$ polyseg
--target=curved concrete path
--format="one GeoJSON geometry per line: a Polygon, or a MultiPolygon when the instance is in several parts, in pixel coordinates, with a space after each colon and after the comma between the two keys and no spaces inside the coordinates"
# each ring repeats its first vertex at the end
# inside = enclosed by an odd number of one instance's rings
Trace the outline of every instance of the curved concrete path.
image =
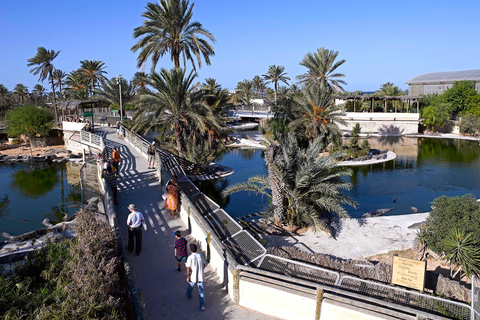
{"type": "Polygon", "coordinates": [[[179,218],[171,218],[168,212],[164,207],[164,202],[161,196],[162,191],[154,170],[149,170],[147,160],[136,150],[125,141],[117,138],[114,128],[96,127],[96,133],[103,136],[108,147],[117,146],[121,156],[118,185],[118,193],[119,203],[116,208],[123,240],[126,246],[128,240],[126,222],[129,211],[126,207],[131,203],[135,203],[139,211],[143,213],[146,221],[143,232],[143,249],[139,256],[129,252],[129,259],[135,280],[143,305],[144,316],[146,320],[163,319],[241,319],[258,320],[278,319],[234,304],[229,297],[224,287],[210,266],[206,268],[205,292],[206,296],[206,311],[199,311],[198,290],[194,288],[192,300],[188,300],[184,294],[187,285],[185,268],[178,272],[173,246],[175,241],[173,233],[179,229],[189,242],[193,240],[190,236],[186,227],[179,218]]]}

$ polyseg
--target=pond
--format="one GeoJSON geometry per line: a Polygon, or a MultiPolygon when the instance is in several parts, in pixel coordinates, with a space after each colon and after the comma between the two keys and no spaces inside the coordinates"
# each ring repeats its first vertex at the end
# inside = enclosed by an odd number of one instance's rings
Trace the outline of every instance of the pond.
{"type": "MultiPolygon", "coordinates": [[[[353,175],[344,179],[352,183],[352,189],[345,193],[358,202],[358,208],[346,207],[351,217],[360,217],[366,212],[378,209],[393,208],[387,215],[400,215],[412,213],[411,207],[416,207],[421,212],[427,212],[431,210],[431,202],[440,195],[455,196],[471,193],[478,197],[480,196],[480,148],[478,142],[474,141],[455,139],[422,138],[400,137],[381,137],[368,139],[373,148],[388,149],[396,153],[398,157],[392,161],[379,164],[357,167],[352,167],[353,175]]],[[[227,200],[220,200],[220,192],[227,186],[239,182],[245,182],[250,176],[267,174],[263,151],[250,149],[233,149],[216,159],[216,162],[233,168],[237,171],[226,179],[218,181],[213,185],[200,185],[201,190],[220,203],[232,217],[239,217],[264,210],[268,203],[268,199],[260,196],[248,195],[248,192],[241,192],[231,195],[227,200]]]]}
{"type": "Polygon", "coordinates": [[[75,166],[71,163],[59,165],[48,165],[40,163],[32,164],[24,163],[0,164],[0,241],[4,240],[1,232],[7,232],[13,235],[19,235],[23,233],[43,228],[42,220],[48,217],[53,221],[67,214],[72,215],[78,210],[80,203],[79,172],[80,166],[75,166]]]}

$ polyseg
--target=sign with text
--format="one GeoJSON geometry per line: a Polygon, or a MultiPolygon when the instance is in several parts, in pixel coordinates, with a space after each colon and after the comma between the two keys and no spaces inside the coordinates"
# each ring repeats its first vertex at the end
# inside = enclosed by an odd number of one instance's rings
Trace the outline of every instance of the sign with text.
{"type": "Polygon", "coordinates": [[[84,117],[92,117],[93,115],[93,111],[87,111],[83,113],[84,117]]]}
{"type": "Polygon", "coordinates": [[[424,290],[425,277],[426,269],[426,261],[421,261],[393,256],[393,265],[392,284],[412,288],[420,291],[424,290]]]}

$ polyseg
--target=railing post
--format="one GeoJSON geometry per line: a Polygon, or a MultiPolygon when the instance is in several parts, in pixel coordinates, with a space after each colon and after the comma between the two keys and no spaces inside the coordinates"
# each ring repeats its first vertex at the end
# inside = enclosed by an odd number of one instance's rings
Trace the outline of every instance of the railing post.
{"type": "Polygon", "coordinates": [[[315,316],[315,320],[320,320],[321,312],[321,307],[323,299],[323,293],[324,293],[323,289],[317,288],[316,307],[315,316]]]}
{"type": "Polygon", "coordinates": [[[238,305],[240,301],[240,294],[239,289],[240,291],[239,284],[240,278],[239,271],[238,269],[234,269],[233,272],[233,291],[232,295],[233,301],[236,305],[238,305]]]}
{"type": "Polygon", "coordinates": [[[471,320],[475,320],[475,307],[474,303],[475,299],[475,277],[476,276],[472,275],[471,280],[471,320]]]}

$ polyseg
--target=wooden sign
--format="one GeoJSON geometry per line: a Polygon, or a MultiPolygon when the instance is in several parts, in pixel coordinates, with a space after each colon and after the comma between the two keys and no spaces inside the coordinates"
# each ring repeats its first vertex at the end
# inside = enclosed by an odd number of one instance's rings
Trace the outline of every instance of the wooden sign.
{"type": "Polygon", "coordinates": [[[425,281],[426,265],[426,261],[420,261],[394,256],[393,261],[392,284],[412,288],[423,292],[424,288],[425,281]]]}

